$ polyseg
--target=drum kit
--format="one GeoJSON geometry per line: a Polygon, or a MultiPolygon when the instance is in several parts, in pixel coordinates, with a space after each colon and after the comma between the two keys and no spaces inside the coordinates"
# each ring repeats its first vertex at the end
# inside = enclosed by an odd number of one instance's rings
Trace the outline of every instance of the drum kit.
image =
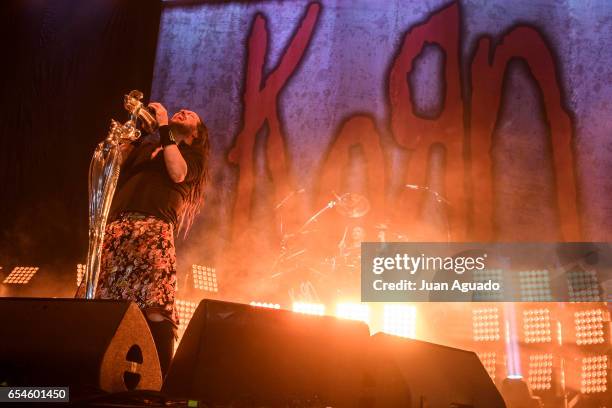
{"type": "MultiPolygon", "coordinates": [[[[302,224],[289,231],[285,231],[281,221],[281,237],[278,255],[272,264],[272,272],[266,279],[276,280],[281,287],[281,292],[286,290],[292,301],[305,301],[318,302],[343,298],[358,298],[360,290],[361,250],[361,242],[407,242],[413,240],[409,233],[392,228],[387,222],[366,222],[365,217],[371,210],[370,201],[363,195],[353,192],[338,194],[332,191],[329,195],[330,199],[302,224]]],[[[421,191],[432,195],[438,204],[451,205],[442,195],[428,187],[413,185],[405,185],[408,189],[421,191]]],[[[305,190],[301,189],[292,192],[276,205],[274,210],[279,211],[289,202],[305,190]]],[[[447,221],[447,236],[450,241],[450,234],[447,221]]]]}
{"type": "MultiPolygon", "coordinates": [[[[345,291],[349,286],[354,290],[352,282],[358,282],[359,260],[359,245],[365,236],[357,243],[349,238],[349,224],[365,216],[370,210],[370,202],[365,196],[355,193],[346,193],[339,195],[332,191],[331,199],[304,222],[292,231],[284,231],[281,224],[281,238],[278,256],[274,261],[270,278],[276,280],[288,293],[292,301],[320,302],[324,292],[345,291]],[[334,213],[345,221],[344,234],[338,234],[330,224],[321,222],[329,213],[334,213]],[[338,243],[337,235],[341,237],[338,243]]],[[[299,190],[290,193],[275,207],[277,211],[303,190],[299,190]]]]}

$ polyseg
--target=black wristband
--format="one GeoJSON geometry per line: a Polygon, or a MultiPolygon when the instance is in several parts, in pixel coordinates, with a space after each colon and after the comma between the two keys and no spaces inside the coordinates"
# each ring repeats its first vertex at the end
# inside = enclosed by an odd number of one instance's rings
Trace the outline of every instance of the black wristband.
{"type": "Polygon", "coordinates": [[[162,148],[172,144],[176,145],[176,142],[170,131],[170,129],[168,125],[164,125],[159,127],[160,140],[162,148]]]}

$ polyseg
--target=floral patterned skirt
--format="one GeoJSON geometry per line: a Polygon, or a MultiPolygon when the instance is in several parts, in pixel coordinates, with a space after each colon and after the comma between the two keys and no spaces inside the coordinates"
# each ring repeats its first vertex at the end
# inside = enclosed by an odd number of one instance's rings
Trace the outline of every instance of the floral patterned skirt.
{"type": "MultiPolygon", "coordinates": [[[[132,213],[124,213],[106,227],[101,260],[101,268],[96,291],[96,298],[105,299],[121,299],[133,301],[147,314],[156,312],[173,323],[176,329],[179,323],[178,314],[175,308],[176,274],[176,259],[172,224],[161,220],[155,217],[132,213]]],[[[85,291],[82,284],[77,296],[81,298],[85,291]]]]}

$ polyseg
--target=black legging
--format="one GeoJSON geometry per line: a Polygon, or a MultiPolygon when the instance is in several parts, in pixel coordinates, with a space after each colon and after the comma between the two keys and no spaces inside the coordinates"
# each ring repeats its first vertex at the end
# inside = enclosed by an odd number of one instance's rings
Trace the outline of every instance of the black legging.
{"type": "Polygon", "coordinates": [[[147,319],[148,324],[154,339],[160,362],[162,374],[162,379],[164,379],[167,374],[170,363],[172,359],[175,339],[173,327],[172,323],[166,320],[158,322],[154,322],[147,319]]]}

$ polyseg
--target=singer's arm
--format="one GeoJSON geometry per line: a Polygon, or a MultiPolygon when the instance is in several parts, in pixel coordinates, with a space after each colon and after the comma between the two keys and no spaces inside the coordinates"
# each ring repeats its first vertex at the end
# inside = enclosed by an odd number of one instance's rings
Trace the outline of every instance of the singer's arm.
{"type": "MultiPolygon", "coordinates": [[[[164,160],[166,167],[167,171],[170,177],[175,183],[179,183],[183,182],[187,174],[187,164],[176,144],[170,144],[163,147],[164,160]]],[[[160,133],[163,131],[160,126],[160,133]]]]}
{"type": "Polygon", "coordinates": [[[153,102],[148,105],[155,110],[155,114],[159,127],[160,139],[163,149],[164,160],[169,177],[176,183],[182,183],[187,174],[187,164],[177,146],[175,141],[170,138],[170,132],[168,124],[168,115],[166,109],[159,102],[153,102]]]}

